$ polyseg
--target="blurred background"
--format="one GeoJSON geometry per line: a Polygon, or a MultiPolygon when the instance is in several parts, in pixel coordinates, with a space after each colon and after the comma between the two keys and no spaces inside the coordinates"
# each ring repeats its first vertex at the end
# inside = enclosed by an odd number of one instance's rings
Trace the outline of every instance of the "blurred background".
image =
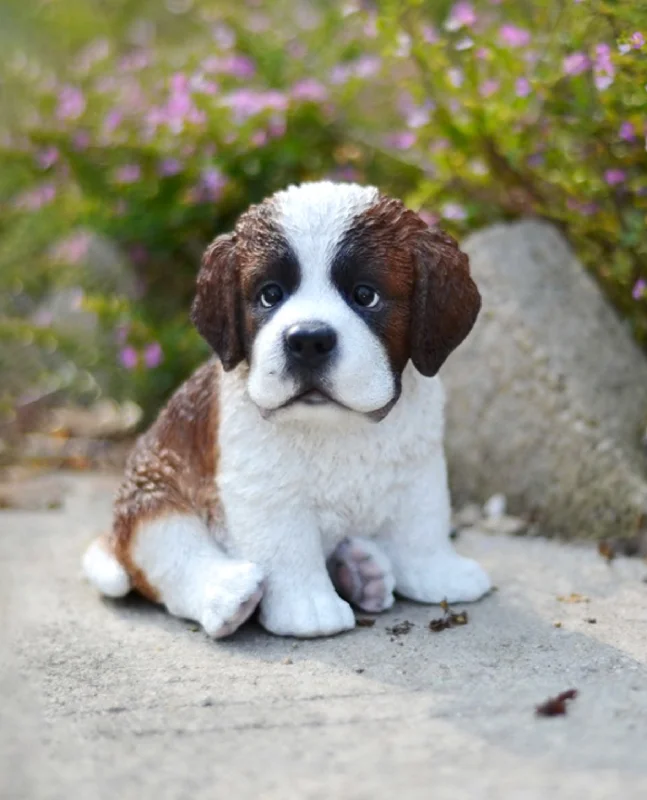
{"type": "Polygon", "coordinates": [[[0,406],[0,462],[57,460],[82,469],[101,452],[98,442],[124,435],[150,418],[176,385],[208,354],[187,320],[195,277],[203,247],[251,203],[292,182],[320,178],[374,183],[458,236],[497,220],[537,215],[557,223],[641,344],[647,343],[647,44],[647,4],[629,0],[518,0],[341,2],[285,0],[3,0],[0,12],[0,406]],[[43,433],[42,413],[54,407],[63,409],[43,433]]]}

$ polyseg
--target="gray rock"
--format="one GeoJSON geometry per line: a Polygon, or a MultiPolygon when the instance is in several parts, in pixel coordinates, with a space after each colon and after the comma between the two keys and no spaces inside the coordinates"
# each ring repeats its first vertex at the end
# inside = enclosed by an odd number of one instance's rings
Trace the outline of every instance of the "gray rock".
{"type": "Polygon", "coordinates": [[[555,228],[537,220],[506,225],[498,225],[471,236],[463,245],[470,255],[473,273],[483,296],[483,310],[472,334],[449,360],[441,373],[448,391],[447,445],[452,486],[456,503],[483,502],[498,492],[506,495],[509,513],[529,515],[552,534],[598,538],[635,533],[647,508],[647,465],[641,441],[647,410],[647,360],[555,228]]]}

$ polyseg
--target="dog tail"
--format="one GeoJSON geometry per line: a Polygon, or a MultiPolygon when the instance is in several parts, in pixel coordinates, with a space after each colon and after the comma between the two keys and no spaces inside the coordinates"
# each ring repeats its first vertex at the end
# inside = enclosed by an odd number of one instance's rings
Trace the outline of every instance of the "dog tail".
{"type": "Polygon", "coordinates": [[[87,579],[100,593],[108,597],[117,598],[127,595],[133,587],[129,575],[114,554],[108,538],[104,536],[100,536],[89,546],[83,557],[82,568],[87,579]]]}

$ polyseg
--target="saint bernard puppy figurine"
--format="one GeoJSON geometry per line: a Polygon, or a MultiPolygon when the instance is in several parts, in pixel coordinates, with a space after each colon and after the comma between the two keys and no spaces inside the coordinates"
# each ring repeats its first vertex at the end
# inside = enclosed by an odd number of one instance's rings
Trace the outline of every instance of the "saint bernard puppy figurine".
{"type": "Polygon", "coordinates": [[[468,258],[447,233],[428,227],[417,214],[372,187],[315,181],[281,191],[243,214],[232,233],[218,236],[203,256],[191,318],[216,355],[181,386],[133,450],[115,503],[113,531],[92,543],[83,560],[85,575],[104,596],[120,597],[135,589],[176,616],[196,621],[215,639],[231,635],[260,606],[259,623],[274,634],[299,637],[327,636],[354,628],[353,607],[372,614],[391,608],[396,594],[423,603],[475,601],[490,590],[490,580],[478,564],[457,554],[450,541],[450,501],[443,444],[443,388],[437,375],[444,361],[469,333],[480,310],[480,296],[469,272],[468,258]]]}

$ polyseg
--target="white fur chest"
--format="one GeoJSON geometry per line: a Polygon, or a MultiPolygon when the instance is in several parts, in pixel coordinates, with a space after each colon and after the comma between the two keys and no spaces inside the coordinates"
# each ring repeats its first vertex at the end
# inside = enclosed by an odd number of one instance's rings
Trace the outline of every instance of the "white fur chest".
{"type": "Polygon", "coordinates": [[[399,487],[408,484],[423,463],[442,448],[443,390],[439,379],[425,379],[410,367],[404,372],[402,396],[388,417],[378,424],[357,415],[342,414],[314,425],[312,420],[281,422],[263,420],[246,395],[244,371],[239,370],[221,377],[218,485],[223,504],[228,538],[233,549],[240,551],[236,528],[239,521],[262,528],[264,520],[278,513],[287,514],[298,529],[299,514],[314,518],[327,554],[345,536],[371,537],[387,526],[398,507],[399,487]]]}

